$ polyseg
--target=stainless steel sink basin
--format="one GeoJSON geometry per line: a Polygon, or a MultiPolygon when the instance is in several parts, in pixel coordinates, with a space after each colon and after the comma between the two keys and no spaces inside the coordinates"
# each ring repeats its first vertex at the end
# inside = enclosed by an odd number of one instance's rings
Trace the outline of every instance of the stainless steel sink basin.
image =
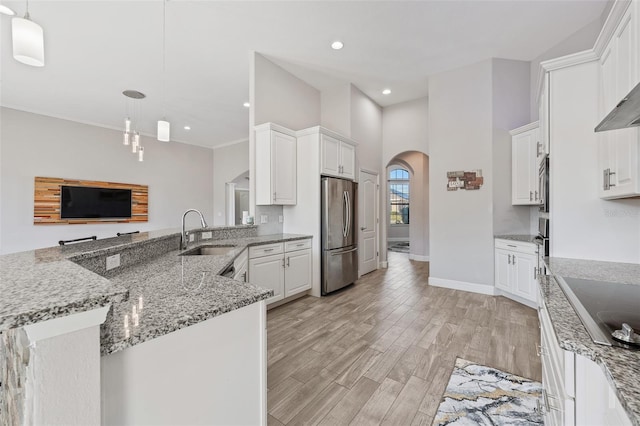
{"type": "Polygon", "coordinates": [[[225,255],[236,248],[233,246],[202,246],[194,249],[188,250],[180,255],[186,256],[191,255],[225,255]]]}

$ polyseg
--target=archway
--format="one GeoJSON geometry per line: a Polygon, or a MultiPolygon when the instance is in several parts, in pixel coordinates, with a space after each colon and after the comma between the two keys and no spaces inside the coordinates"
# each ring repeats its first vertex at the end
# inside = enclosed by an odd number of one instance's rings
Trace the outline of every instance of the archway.
{"type": "Polygon", "coordinates": [[[410,260],[423,261],[429,261],[429,157],[424,153],[417,151],[405,151],[394,156],[387,165],[386,170],[385,189],[386,197],[385,210],[386,236],[383,242],[388,250],[397,252],[406,253],[410,260]]]}

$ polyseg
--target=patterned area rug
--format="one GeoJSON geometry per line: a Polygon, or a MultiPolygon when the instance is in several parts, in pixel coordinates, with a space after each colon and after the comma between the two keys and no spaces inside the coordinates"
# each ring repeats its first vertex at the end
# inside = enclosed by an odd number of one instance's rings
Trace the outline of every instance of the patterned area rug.
{"type": "Polygon", "coordinates": [[[406,241],[402,242],[398,242],[388,244],[388,250],[396,252],[409,253],[410,247],[410,243],[406,241]]]}
{"type": "Polygon", "coordinates": [[[432,425],[543,425],[542,414],[536,410],[537,402],[542,396],[542,384],[522,377],[517,376],[492,368],[476,364],[466,360],[458,358],[432,425]]]}

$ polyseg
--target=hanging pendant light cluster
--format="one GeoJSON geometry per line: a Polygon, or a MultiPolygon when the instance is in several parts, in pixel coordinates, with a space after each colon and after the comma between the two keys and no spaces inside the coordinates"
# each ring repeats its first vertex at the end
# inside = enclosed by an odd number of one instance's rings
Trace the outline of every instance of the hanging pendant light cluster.
{"type": "Polygon", "coordinates": [[[123,95],[127,97],[127,115],[125,119],[125,129],[123,135],[123,145],[130,146],[133,154],[137,154],[140,162],[144,161],[144,148],[140,142],[140,133],[138,129],[138,123],[140,116],[139,100],[143,99],[147,96],[139,91],[131,90],[123,90],[123,95]]]}
{"type": "MultiPolygon", "coordinates": [[[[14,59],[24,64],[37,67],[43,67],[45,63],[44,54],[44,32],[41,26],[30,19],[28,0],[26,0],[26,10],[23,18],[17,17],[12,17],[12,46],[14,59]]],[[[10,16],[14,16],[15,12],[6,6],[0,5],[0,13],[10,16]]]]}

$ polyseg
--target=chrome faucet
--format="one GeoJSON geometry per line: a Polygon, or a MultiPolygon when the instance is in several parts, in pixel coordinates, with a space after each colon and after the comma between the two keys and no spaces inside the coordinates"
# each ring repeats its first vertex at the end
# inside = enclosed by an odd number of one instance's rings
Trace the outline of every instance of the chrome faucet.
{"type": "Polygon", "coordinates": [[[195,209],[190,209],[184,212],[182,219],[182,229],[180,245],[180,249],[183,250],[187,248],[188,241],[187,240],[187,234],[188,234],[185,230],[185,219],[188,213],[192,212],[196,212],[200,217],[202,227],[205,228],[207,227],[207,224],[201,212],[195,209]]]}

